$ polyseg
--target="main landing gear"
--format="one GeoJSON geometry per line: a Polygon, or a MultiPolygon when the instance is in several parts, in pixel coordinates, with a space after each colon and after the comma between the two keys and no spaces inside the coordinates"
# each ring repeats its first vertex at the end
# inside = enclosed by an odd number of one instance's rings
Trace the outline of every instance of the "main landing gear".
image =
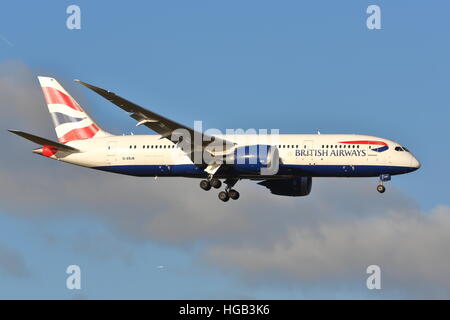
{"type": "Polygon", "coordinates": [[[391,180],[391,176],[388,174],[383,174],[381,175],[380,176],[380,183],[377,187],[377,191],[380,193],[384,193],[386,190],[385,186],[383,184],[384,182],[389,181],[391,180]]]}
{"type": "Polygon", "coordinates": [[[201,180],[200,185],[200,186],[203,190],[207,191],[211,189],[211,186],[210,181],[206,180],[201,180]]]}
{"type": "Polygon", "coordinates": [[[239,199],[240,195],[239,192],[233,189],[230,189],[228,192],[226,188],[226,191],[221,191],[218,195],[219,199],[223,201],[223,202],[227,202],[230,198],[234,200],[235,200],[239,199]]]}
{"type": "MultiPolygon", "coordinates": [[[[237,183],[238,179],[227,179],[223,182],[227,185],[224,191],[219,192],[218,196],[221,201],[226,202],[231,198],[231,199],[235,200],[239,199],[240,195],[239,192],[231,188],[237,183]]],[[[211,189],[211,187],[215,188],[217,189],[221,187],[222,183],[219,179],[215,178],[211,178],[207,180],[203,180],[200,182],[200,186],[203,190],[207,191],[211,189]]]]}
{"type": "Polygon", "coordinates": [[[219,179],[215,178],[211,178],[213,179],[203,180],[201,180],[200,185],[201,188],[206,191],[210,190],[211,188],[212,187],[216,189],[220,188],[222,184],[222,183],[219,179]]]}

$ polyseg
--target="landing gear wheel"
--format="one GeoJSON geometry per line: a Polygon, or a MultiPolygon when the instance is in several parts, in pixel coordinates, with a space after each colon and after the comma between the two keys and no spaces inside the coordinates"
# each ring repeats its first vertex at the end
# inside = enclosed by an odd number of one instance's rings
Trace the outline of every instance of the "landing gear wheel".
{"type": "Polygon", "coordinates": [[[229,199],[230,198],[227,192],[223,191],[221,191],[218,195],[219,199],[224,202],[227,202],[229,199]]]}
{"type": "Polygon", "coordinates": [[[377,186],[377,191],[380,193],[384,193],[386,189],[383,185],[382,186],[381,184],[377,186]]]}
{"type": "Polygon", "coordinates": [[[201,180],[200,185],[200,186],[203,190],[207,191],[211,189],[211,185],[209,181],[207,180],[201,180]]]}
{"type": "Polygon", "coordinates": [[[216,178],[214,178],[210,180],[210,185],[215,188],[217,189],[221,187],[222,184],[220,180],[216,178]]]}
{"type": "Polygon", "coordinates": [[[233,189],[231,189],[228,193],[228,194],[231,199],[235,200],[239,199],[240,194],[239,193],[239,192],[233,189]]]}

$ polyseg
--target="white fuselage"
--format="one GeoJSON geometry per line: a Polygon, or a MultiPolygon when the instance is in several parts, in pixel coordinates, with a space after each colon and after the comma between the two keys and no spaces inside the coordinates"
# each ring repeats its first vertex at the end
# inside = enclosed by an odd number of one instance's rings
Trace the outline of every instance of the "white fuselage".
{"type": "MultiPolygon", "coordinates": [[[[328,176],[332,177],[345,176],[377,176],[381,174],[401,174],[416,170],[420,165],[414,156],[394,141],[372,136],[348,134],[283,134],[278,136],[264,135],[228,135],[218,136],[241,146],[263,144],[274,145],[278,148],[280,160],[280,167],[279,176],[328,176]]],[[[128,136],[113,136],[73,141],[66,144],[81,150],[60,158],[57,154],[50,157],[66,162],[87,167],[124,174],[139,176],[172,176],[201,177],[207,174],[203,171],[196,167],[188,156],[172,142],[167,139],[160,139],[160,135],[132,135],[128,136]]]]}

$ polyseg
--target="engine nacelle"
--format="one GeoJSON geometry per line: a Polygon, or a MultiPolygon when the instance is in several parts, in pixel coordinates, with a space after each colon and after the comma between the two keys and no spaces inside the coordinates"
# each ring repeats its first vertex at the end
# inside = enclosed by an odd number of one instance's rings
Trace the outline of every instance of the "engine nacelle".
{"type": "Polygon", "coordinates": [[[288,196],[305,196],[310,194],[312,186],[312,177],[298,177],[298,178],[275,180],[267,180],[257,183],[265,186],[270,190],[272,194],[288,196]]]}
{"type": "Polygon", "coordinates": [[[233,168],[237,171],[241,173],[265,175],[273,175],[278,172],[279,164],[279,153],[277,147],[268,145],[252,145],[235,148],[233,155],[233,168]]]}

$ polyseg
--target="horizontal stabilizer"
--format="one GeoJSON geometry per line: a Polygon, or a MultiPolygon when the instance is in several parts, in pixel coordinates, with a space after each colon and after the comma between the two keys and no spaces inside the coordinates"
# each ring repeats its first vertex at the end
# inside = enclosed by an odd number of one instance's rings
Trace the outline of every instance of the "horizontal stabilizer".
{"type": "Polygon", "coordinates": [[[31,141],[43,146],[50,146],[55,148],[59,151],[78,152],[79,152],[79,150],[75,148],[56,142],[40,137],[24,132],[17,130],[8,130],[8,131],[24,138],[31,141]]]}

